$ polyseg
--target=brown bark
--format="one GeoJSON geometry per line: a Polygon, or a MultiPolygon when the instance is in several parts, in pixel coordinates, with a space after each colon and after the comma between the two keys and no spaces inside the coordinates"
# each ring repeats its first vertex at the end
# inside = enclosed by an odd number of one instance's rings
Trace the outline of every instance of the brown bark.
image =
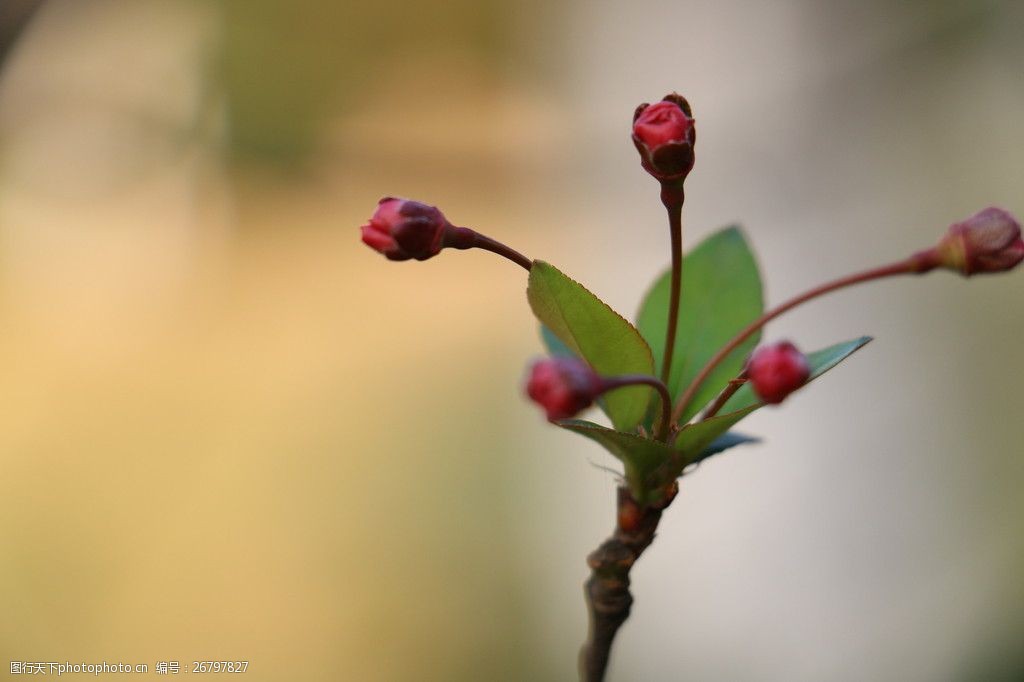
{"type": "Polygon", "coordinates": [[[618,510],[616,526],[612,534],[599,548],[589,555],[587,561],[593,573],[583,588],[590,618],[588,638],[581,650],[579,660],[580,678],[582,682],[601,682],[604,678],[613,641],[619,629],[629,616],[633,598],[629,590],[630,582],[629,573],[636,560],[653,541],[662,512],[673,500],[678,489],[674,481],[661,500],[653,504],[639,505],[626,487],[618,488],[618,510]]]}

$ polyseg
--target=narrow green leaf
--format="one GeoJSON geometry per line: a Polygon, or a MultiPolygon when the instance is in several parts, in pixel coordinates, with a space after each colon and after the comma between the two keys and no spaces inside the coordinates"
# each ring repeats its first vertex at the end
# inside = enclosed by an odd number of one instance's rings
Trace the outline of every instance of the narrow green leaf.
{"type": "Polygon", "coordinates": [[[682,464],[684,466],[696,460],[699,454],[707,448],[734,425],[750,413],[759,408],[761,404],[755,404],[742,409],[725,414],[716,415],[715,417],[686,426],[677,436],[673,445],[674,449],[685,454],[682,464]]]}
{"type": "MultiPolygon", "coordinates": [[[[529,302],[535,315],[571,352],[584,359],[599,373],[608,376],[627,374],[653,374],[654,364],[650,349],[635,328],[626,320],[581,285],[568,277],[549,264],[541,261],[535,261],[531,269],[527,293],[529,302]]],[[[653,392],[649,387],[638,386],[618,389],[605,394],[601,405],[618,431],[629,431],[641,423],[653,392]]]]}
{"type": "Polygon", "coordinates": [[[728,431],[717,438],[694,458],[692,463],[700,462],[712,456],[720,453],[739,445],[760,443],[762,439],[733,431],[728,431]]]}
{"type": "MultiPolygon", "coordinates": [[[[853,340],[837,344],[827,348],[808,354],[807,356],[811,371],[809,383],[837,365],[845,359],[871,341],[871,337],[865,336],[853,340]]],[[[759,404],[759,401],[748,382],[738,390],[722,408],[722,413],[734,412],[751,405],[759,404]]]]}
{"type": "MultiPolygon", "coordinates": [[[[677,398],[713,355],[747,325],[763,313],[763,295],[759,271],[752,252],[739,228],[734,226],[719,231],[703,241],[684,257],[679,320],[669,384],[670,393],[677,398]]],[[[671,270],[658,279],[643,301],[638,318],[638,328],[652,350],[660,377],[668,323],[671,270]]],[[[688,420],[710,401],[741,371],[746,358],[758,342],[760,334],[755,334],[726,358],[707,379],[682,414],[682,421],[688,420]]]]}
{"type": "Polygon", "coordinates": [[[556,422],[558,426],[590,438],[601,445],[624,464],[625,478],[634,496],[641,502],[646,494],[645,482],[649,475],[668,460],[673,454],[671,448],[663,443],[633,434],[617,431],[583,420],[563,420],[556,422]]]}

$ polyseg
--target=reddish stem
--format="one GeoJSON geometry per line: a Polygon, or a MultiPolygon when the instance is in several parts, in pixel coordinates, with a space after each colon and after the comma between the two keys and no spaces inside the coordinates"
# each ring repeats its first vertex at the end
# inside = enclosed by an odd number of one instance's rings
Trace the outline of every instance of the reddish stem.
{"type": "Polygon", "coordinates": [[[765,324],[793,308],[805,302],[836,290],[857,284],[890,276],[904,274],[918,274],[929,271],[934,266],[929,259],[930,252],[922,252],[902,261],[848,276],[823,284],[793,298],[764,314],[752,322],[716,353],[708,362],[690,384],[677,402],[672,415],[672,421],[677,422],[697,391],[713,370],[731,353],[765,324]]]}
{"type": "Polygon", "coordinates": [[[446,229],[443,246],[463,250],[473,248],[480,248],[500,255],[521,266],[529,272],[532,267],[532,261],[524,255],[497,241],[471,229],[463,227],[450,226],[446,229]]]}
{"type": "Polygon", "coordinates": [[[670,228],[672,268],[667,332],[661,371],[661,378],[665,385],[669,383],[678,323],[678,316],[682,282],[682,233],[681,212],[685,197],[681,181],[662,182],[661,199],[668,213],[670,228]]]}
{"type": "Polygon", "coordinates": [[[709,419],[717,414],[725,404],[747,380],[747,373],[745,369],[737,377],[729,381],[727,386],[707,409],[701,417],[701,421],[709,419]]]}
{"type": "Polygon", "coordinates": [[[671,423],[671,414],[672,400],[666,385],[654,377],[646,375],[622,375],[613,377],[603,378],[600,392],[602,393],[622,387],[633,385],[647,385],[657,390],[662,404],[662,416],[655,433],[655,440],[666,441],[669,434],[669,427],[671,423]]]}

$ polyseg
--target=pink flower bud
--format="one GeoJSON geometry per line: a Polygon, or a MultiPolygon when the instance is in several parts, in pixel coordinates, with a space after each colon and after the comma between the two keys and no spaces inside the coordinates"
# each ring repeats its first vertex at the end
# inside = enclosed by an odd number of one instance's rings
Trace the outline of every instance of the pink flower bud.
{"type": "Polygon", "coordinates": [[[959,272],[965,276],[981,273],[990,273],[1011,270],[1024,260],[1024,240],[1021,235],[1021,224],[1009,213],[999,208],[989,207],[961,222],[953,224],[933,252],[935,265],[959,272]]]}
{"type": "Polygon", "coordinates": [[[643,104],[635,110],[633,125],[633,140],[641,156],[642,167],[659,180],[682,180],[690,171],[694,164],[695,127],[690,106],[682,96],[673,93],[653,105],[643,104]]]}
{"type": "Polygon", "coordinates": [[[425,260],[437,254],[443,247],[444,236],[449,224],[441,211],[434,207],[416,201],[386,197],[381,200],[369,223],[361,227],[363,242],[389,259],[397,261],[412,259],[425,260]]]}
{"type": "Polygon", "coordinates": [[[748,361],[746,370],[754,391],[764,403],[779,404],[791,393],[805,384],[810,374],[810,367],[806,358],[794,345],[788,342],[781,342],[761,347],[755,350],[748,361]]]}
{"type": "Polygon", "coordinates": [[[529,397],[545,409],[548,419],[552,421],[571,417],[591,405],[602,389],[602,379],[591,367],[581,360],[569,356],[539,360],[532,366],[526,388],[529,397]]]}

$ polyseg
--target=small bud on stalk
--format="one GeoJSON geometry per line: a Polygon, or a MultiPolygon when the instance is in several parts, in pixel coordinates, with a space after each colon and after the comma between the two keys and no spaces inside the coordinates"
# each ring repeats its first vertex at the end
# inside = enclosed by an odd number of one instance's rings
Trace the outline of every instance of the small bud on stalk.
{"type": "Polygon", "coordinates": [[[754,351],[747,364],[746,372],[755,392],[761,400],[768,404],[779,404],[791,393],[805,384],[810,376],[810,367],[806,358],[794,345],[788,342],[780,342],[775,344],[761,347],[754,351]]]}
{"type": "Polygon", "coordinates": [[[961,222],[953,224],[938,245],[924,255],[934,266],[953,270],[967,276],[982,273],[994,273],[1010,270],[1024,261],[1024,240],[1021,235],[1021,224],[1009,213],[999,208],[989,207],[961,222]]]}
{"type": "Polygon", "coordinates": [[[629,386],[649,386],[658,393],[661,403],[661,418],[654,435],[655,439],[665,441],[671,433],[671,397],[665,384],[654,377],[640,374],[605,376],[599,374],[585,362],[575,357],[557,357],[538,361],[531,368],[526,388],[528,396],[544,408],[550,421],[569,418],[591,405],[602,393],[629,386]]]}
{"type": "Polygon", "coordinates": [[[378,207],[368,224],[361,226],[362,242],[394,261],[414,259],[422,261],[433,257],[444,248],[467,249],[478,248],[498,254],[529,271],[533,263],[529,258],[499,242],[468,228],[453,226],[438,208],[415,201],[391,197],[386,197],[380,200],[378,207]]]}
{"type": "Polygon", "coordinates": [[[653,105],[645,103],[637,107],[633,115],[632,139],[640,155],[642,167],[661,183],[661,201],[668,212],[671,243],[672,273],[670,286],[669,315],[662,361],[661,380],[668,383],[671,372],[678,322],[678,314],[682,282],[682,208],[685,197],[684,180],[694,166],[695,127],[691,109],[686,99],[677,93],[671,93],[653,105]]]}
{"type": "Polygon", "coordinates": [[[567,357],[540,360],[532,366],[526,388],[529,397],[545,409],[548,419],[552,421],[571,417],[591,405],[604,388],[604,380],[588,365],[579,359],[567,357]]]}
{"type": "Polygon", "coordinates": [[[683,96],[673,93],[653,105],[641,104],[634,113],[632,138],[640,155],[643,168],[661,182],[676,181],[681,182],[692,169],[694,164],[695,131],[691,108],[683,96]]]}
{"type": "Polygon", "coordinates": [[[368,224],[361,227],[363,242],[391,260],[398,261],[413,259],[422,261],[435,256],[442,248],[445,233],[450,224],[438,208],[418,202],[391,197],[382,198],[368,224]]]}

